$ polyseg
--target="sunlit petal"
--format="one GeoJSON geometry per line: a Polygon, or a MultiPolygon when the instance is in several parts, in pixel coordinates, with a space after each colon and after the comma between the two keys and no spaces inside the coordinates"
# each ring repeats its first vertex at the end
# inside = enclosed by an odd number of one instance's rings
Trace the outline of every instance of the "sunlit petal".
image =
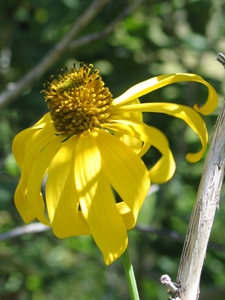
{"type": "Polygon", "coordinates": [[[13,153],[16,160],[16,161],[21,168],[22,166],[26,155],[33,155],[33,156],[37,153],[53,138],[54,138],[54,129],[51,123],[47,125],[43,129],[39,129],[32,127],[24,130],[17,134],[13,141],[12,148],[13,153]]]}
{"type": "MultiPolygon", "coordinates": [[[[15,203],[18,210],[22,216],[26,223],[35,218],[36,216],[36,211],[31,207],[35,207],[36,204],[33,204],[32,201],[36,201],[32,197],[31,200],[31,204],[29,206],[27,195],[28,181],[30,178],[30,174],[32,169],[36,162],[42,154],[43,145],[49,142],[49,135],[45,136],[41,136],[41,132],[37,131],[40,137],[37,141],[38,142],[30,145],[30,149],[27,153],[23,158],[21,177],[17,189],[15,193],[15,203]],[[27,214],[26,212],[27,209],[27,214]]],[[[18,145],[20,140],[17,139],[14,145],[14,150],[19,149],[18,145]]],[[[42,179],[38,181],[34,177],[34,183],[41,184],[42,179]]],[[[37,164],[37,168],[43,167],[42,161],[39,167],[37,164]]],[[[41,217],[45,225],[46,223],[46,219],[41,217]]],[[[39,191],[39,204],[40,202],[40,189],[39,191]]],[[[54,140],[54,136],[50,138],[54,140]]],[[[35,135],[34,131],[31,132],[35,135]]],[[[19,136],[23,137],[23,134],[19,136]]],[[[24,135],[25,137],[27,134],[24,135]]],[[[28,140],[29,142],[29,137],[28,140]]]]}
{"type": "MultiPolygon", "coordinates": [[[[131,148],[133,149],[133,151],[141,156],[140,153],[142,153],[147,150],[143,149],[143,146],[146,147],[146,145],[144,146],[142,141],[131,136],[115,132],[115,136],[116,136],[127,145],[131,148]]],[[[137,111],[124,111],[124,112],[120,114],[125,117],[129,117],[139,121],[142,121],[143,117],[142,118],[142,113],[137,111]]],[[[135,99],[128,102],[127,105],[136,104],[140,104],[140,103],[139,99],[135,99]]]]}
{"type": "Polygon", "coordinates": [[[121,255],[127,247],[127,235],[125,226],[116,206],[114,197],[106,175],[102,170],[102,166],[103,162],[98,148],[95,141],[96,137],[98,136],[98,132],[93,132],[95,133],[82,134],[78,142],[76,149],[76,163],[75,170],[76,186],[81,207],[82,212],[90,228],[91,233],[96,243],[104,255],[105,263],[109,264],[121,255]]]}
{"type": "Polygon", "coordinates": [[[141,122],[136,121],[128,118],[122,118],[114,116],[115,117],[111,117],[111,124],[105,124],[105,127],[111,130],[120,132],[134,136],[139,139],[145,142],[149,143],[157,149],[159,150],[162,156],[157,162],[151,170],[150,169],[151,180],[155,182],[160,183],[167,181],[173,176],[175,169],[175,164],[172,153],[169,147],[168,141],[165,135],[159,130],[153,127],[147,125],[141,122]]]}
{"type": "Polygon", "coordinates": [[[125,202],[124,203],[123,201],[116,204],[118,210],[126,226],[127,231],[128,230],[133,228],[136,221],[133,213],[130,209],[125,202]]]}
{"type": "Polygon", "coordinates": [[[113,105],[118,106],[123,105],[128,102],[132,100],[140,97],[155,90],[165,86],[171,84],[178,82],[189,81],[198,82],[204,84],[208,89],[209,95],[208,93],[208,98],[205,104],[200,109],[197,104],[194,107],[195,109],[204,114],[208,114],[212,112],[216,108],[218,101],[218,97],[216,92],[212,86],[202,78],[196,74],[180,73],[175,74],[169,74],[158,76],[142,82],[136,85],[129,89],[123,94],[115,99],[114,98],[113,105]]]}
{"type": "Polygon", "coordinates": [[[32,128],[44,128],[45,126],[49,126],[51,125],[52,127],[52,122],[51,118],[50,113],[46,113],[41,119],[32,126],[32,128]]]}
{"type": "Polygon", "coordinates": [[[29,175],[27,186],[27,201],[31,211],[34,213],[39,221],[49,226],[49,223],[44,213],[45,208],[44,201],[42,194],[40,193],[41,189],[42,182],[46,174],[51,163],[52,158],[54,157],[61,145],[61,137],[58,136],[43,149],[38,156],[33,165],[31,171],[29,175]]]}
{"type": "Polygon", "coordinates": [[[207,130],[204,122],[200,115],[193,109],[187,106],[182,105],[173,103],[145,103],[143,104],[134,105],[130,105],[124,106],[119,108],[117,112],[118,113],[125,111],[131,111],[164,113],[181,119],[186,122],[199,137],[202,145],[202,149],[196,153],[188,153],[185,158],[190,162],[195,162],[201,159],[207,146],[208,138],[207,130]]]}
{"type": "Polygon", "coordinates": [[[27,192],[27,180],[28,178],[23,178],[21,177],[15,192],[14,197],[14,201],[17,209],[19,213],[23,219],[25,223],[29,223],[31,221],[36,218],[36,215],[30,211],[29,205],[27,203],[27,196],[26,198],[27,192]],[[27,179],[25,180],[23,179],[27,179]]]}
{"type": "Polygon", "coordinates": [[[90,233],[90,232],[79,219],[78,214],[79,204],[78,199],[75,188],[74,168],[75,160],[75,148],[77,143],[78,137],[72,137],[66,141],[62,143],[61,147],[55,156],[52,161],[49,169],[48,176],[46,184],[46,190],[47,208],[50,221],[53,231],[57,237],[64,238],[69,236],[86,234],[90,233]]]}
{"type": "Polygon", "coordinates": [[[35,134],[35,131],[31,131],[30,128],[29,128],[22,131],[18,134],[15,137],[12,144],[12,150],[16,161],[20,168],[22,168],[22,167],[25,157],[26,143],[28,142],[31,135],[35,134]]]}
{"type": "Polygon", "coordinates": [[[104,131],[95,129],[99,133],[96,137],[96,142],[100,151],[101,156],[103,164],[102,168],[103,168],[109,181],[113,187],[120,196],[129,207],[134,216],[134,221],[133,226],[135,225],[136,219],[139,211],[148,192],[150,188],[150,179],[146,168],[144,164],[140,158],[128,147],[115,137],[111,135],[104,131]]]}

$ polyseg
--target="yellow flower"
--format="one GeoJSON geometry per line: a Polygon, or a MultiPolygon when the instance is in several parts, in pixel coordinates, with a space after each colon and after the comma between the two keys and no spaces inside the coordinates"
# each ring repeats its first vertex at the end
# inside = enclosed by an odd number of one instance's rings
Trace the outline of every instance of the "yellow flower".
{"type": "Polygon", "coordinates": [[[150,188],[150,181],[161,183],[170,179],[175,171],[175,163],[167,139],[163,133],[156,128],[146,125],[142,120],[142,112],[159,112],[171,115],[184,120],[199,136],[202,146],[201,150],[197,153],[189,153],[186,158],[192,162],[198,161],[202,156],[205,150],[207,142],[207,132],[204,122],[196,110],[204,114],[208,114],[214,110],[217,104],[217,95],[211,85],[195,74],[172,74],[155,77],[134,86],[117,98],[113,99],[112,94],[105,86],[97,70],[91,72],[92,65],[80,64],[79,69],[73,68],[47,83],[45,97],[50,113],[45,114],[35,125],[18,133],[13,142],[13,152],[18,165],[22,168],[21,177],[15,195],[15,203],[18,211],[26,223],[36,218],[41,222],[51,227],[55,235],[60,238],[91,234],[104,256],[105,264],[110,264],[122,254],[126,248],[128,243],[127,230],[135,226],[139,211],[150,188]],[[208,98],[205,105],[200,108],[195,104],[195,109],[182,105],[171,103],[150,103],[140,104],[138,98],[158,88],[180,81],[195,81],[206,85],[209,91],[208,98]],[[150,146],[157,148],[162,154],[157,163],[148,170],[140,157],[149,150],[150,146]],[[46,178],[45,196],[41,192],[41,185],[46,178]],[[115,199],[115,191],[121,200],[115,199]]]}

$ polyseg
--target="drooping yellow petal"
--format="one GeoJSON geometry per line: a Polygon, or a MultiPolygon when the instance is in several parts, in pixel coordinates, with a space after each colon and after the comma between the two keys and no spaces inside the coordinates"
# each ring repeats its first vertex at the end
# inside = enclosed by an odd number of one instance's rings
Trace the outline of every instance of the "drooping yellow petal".
{"type": "Polygon", "coordinates": [[[157,149],[159,150],[162,156],[153,167],[150,171],[151,181],[158,183],[166,182],[173,176],[175,169],[175,162],[166,137],[161,131],[153,127],[147,125],[141,122],[136,121],[128,118],[120,118],[120,116],[113,116],[110,118],[111,122],[110,124],[104,124],[104,127],[110,130],[121,132],[135,137],[145,142],[149,143],[157,149]]]}
{"type": "Polygon", "coordinates": [[[78,180],[74,177],[75,153],[75,149],[79,136],[73,136],[61,144],[61,147],[51,162],[51,164],[48,172],[48,176],[46,184],[46,197],[48,214],[53,231],[57,237],[62,238],[72,236],[90,234],[89,228],[81,222],[78,215],[79,205],[79,199],[75,187],[75,181],[78,180]]]}
{"type": "Polygon", "coordinates": [[[96,142],[99,149],[103,165],[102,167],[109,181],[113,187],[123,200],[128,206],[134,216],[133,225],[134,226],[140,209],[143,203],[150,188],[150,180],[149,175],[145,166],[142,160],[128,147],[114,136],[102,130],[96,129],[98,133],[96,136],[96,142]]]}
{"type": "Polygon", "coordinates": [[[95,140],[99,133],[95,129],[93,133],[85,132],[80,136],[76,149],[75,182],[82,212],[89,226],[92,235],[96,243],[104,256],[105,263],[110,264],[122,254],[126,248],[128,240],[125,226],[116,206],[115,200],[107,177],[103,170],[103,162],[95,140]]]}
{"type": "Polygon", "coordinates": [[[185,158],[190,162],[195,162],[199,161],[202,157],[206,148],[208,141],[208,135],[206,127],[204,122],[200,115],[192,108],[183,105],[172,103],[142,103],[144,104],[133,105],[129,105],[123,106],[119,108],[114,112],[117,114],[123,113],[125,111],[131,111],[164,113],[181,119],[186,122],[199,137],[202,145],[202,149],[196,153],[188,153],[185,158]]]}
{"type": "MultiPolygon", "coordinates": [[[[143,151],[143,142],[131,136],[122,134],[117,132],[115,132],[115,136],[116,136],[128,146],[133,149],[134,152],[138,154],[143,151]]],[[[129,111],[131,112],[124,111],[122,114],[122,116],[127,117],[129,117],[136,120],[141,121],[143,120],[142,113],[137,111],[129,111]]],[[[127,105],[136,104],[140,104],[140,103],[139,99],[135,99],[128,102],[127,105]]]]}
{"type": "Polygon", "coordinates": [[[35,134],[36,131],[30,130],[30,128],[26,129],[17,134],[13,140],[12,147],[12,151],[15,159],[20,168],[22,168],[22,167],[25,157],[26,143],[28,142],[31,135],[35,134]]]}
{"type": "Polygon", "coordinates": [[[41,153],[42,148],[55,136],[52,136],[52,128],[47,128],[43,135],[41,134],[41,130],[35,130],[30,128],[23,131],[16,136],[13,142],[13,153],[18,163],[22,169],[20,180],[17,189],[16,189],[14,198],[17,209],[24,220],[27,223],[34,219],[36,216],[35,212],[30,207],[27,200],[27,188],[29,176],[34,163],[41,153]]]}
{"type": "Polygon", "coordinates": [[[43,129],[39,128],[32,127],[24,130],[17,134],[13,141],[12,147],[12,151],[16,160],[17,164],[22,168],[22,166],[27,155],[31,155],[35,156],[35,154],[39,152],[53,137],[54,139],[54,129],[51,123],[47,123],[43,129]]]}
{"type": "Polygon", "coordinates": [[[158,76],[142,82],[138,84],[133,86],[120,96],[114,99],[113,104],[115,106],[120,106],[132,100],[140,97],[155,90],[168,85],[178,82],[189,81],[198,82],[203,84],[207,87],[209,92],[207,101],[200,109],[197,104],[193,107],[203,114],[209,114],[216,108],[218,101],[218,97],[216,92],[212,86],[202,78],[196,74],[180,73],[176,74],[169,74],[158,76]]]}
{"type": "Polygon", "coordinates": [[[61,139],[63,139],[59,136],[54,139],[42,150],[40,152],[32,167],[31,171],[28,178],[27,187],[27,202],[31,211],[35,214],[38,220],[46,225],[50,225],[46,217],[44,212],[45,208],[44,201],[43,197],[41,193],[41,188],[42,182],[46,174],[51,162],[61,145],[61,139]]]}
{"type": "Polygon", "coordinates": [[[27,199],[26,195],[27,195],[27,178],[25,178],[26,179],[25,181],[24,178],[21,177],[17,187],[14,195],[14,199],[15,205],[19,213],[23,219],[25,223],[28,223],[37,217],[36,216],[33,212],[31,212],[29,207],[27,203],[27,199]]]}

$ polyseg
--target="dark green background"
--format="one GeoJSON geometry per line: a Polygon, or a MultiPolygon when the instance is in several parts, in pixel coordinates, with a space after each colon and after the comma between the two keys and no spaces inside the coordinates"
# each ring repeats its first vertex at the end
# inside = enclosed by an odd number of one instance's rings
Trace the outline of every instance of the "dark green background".
{"type": "MultiPolygon", "coordinates": [[[[136,83],[154,76],[167,73],[186,72],[196,73],[212,84],[219,94],[219,106],[213,114],[204,118],[211,136],[224,95],[225,74],[223,68],[215,59],[218,52],[225,52],[225,4],[219,0],[195,0],[151,1],[144,1],[141,6],[116,25],[111,33],[106,36],[75,49],[67,49],[53,65],[46,71],[44,75],[10,103],[0,109],[0,234],[24,224],[14,207],[13,195],[19,176],[19,171],[15,164],[11,152],[12,139],[18,132],[36,122],[46,111],[46,104],[40,91],[48,77],[64,66],[70,67],[75,62],[93,63],[99,70],[106,84],[115,97],[136,83]]],[[[51,231],[29,234],[0,242],[0,299],[31,300],[60,300],[129,299],[125,277],[120,259],[108,267],[104,265],[102,256],[91,237],[79,237],[62,240],[56,238],[51,231]]],[[[175,281],[183,244],[192,208],[194,203],[205,158],[195,164],[185,162],[185,155],[190,151],[199,151],[200,141],[182,121],[164,115],[152,114],[144,114],[145,122],[159,128],[167,135],[177,163],[176,173],[170,182],[160,186],[158,191],[147,198],[138,220],[138,226],[147,225],[161,231],[157,233],[145,233],[135,228],[129,232],[129,248],[134,266],[141,300],[150,299],[158,300],[167,299],[166,289],[159,282],[160,276],[166,273],[175,281]],[[171,230],[181,235],[180,240],[171,238],[171,230]]],[[[30,71],[68,31],[72,25],[90,5],[92,1],[64,0],[55,1],[51,0],[9,0],[0,2],[0,89],[3,91],[30,71]]],[[[209,247],[202,275],[200,300],[215,299],[221,300],[225,298],[225,255],[221,248],[213,249],[209,247]]],[[[144,97],[141,101],[164,101],[180,103],[191,106],[195,103],[203,104],[207,96],[207,89],[198,83],[182,83],[163,88],[144,97]]],[[[82,30],[77,38],[101,31],[122,12],[135,1],[111,0],[86,28],[82,30]]],[[[225,245],[225,207],[224,202],[225,194],[222,190],[220,209],[216,216],[210,241],[225,245]]],[[[157,156],[157,152],[151,151],[144,159],[147,165],[151,165],[157,156]]]]}

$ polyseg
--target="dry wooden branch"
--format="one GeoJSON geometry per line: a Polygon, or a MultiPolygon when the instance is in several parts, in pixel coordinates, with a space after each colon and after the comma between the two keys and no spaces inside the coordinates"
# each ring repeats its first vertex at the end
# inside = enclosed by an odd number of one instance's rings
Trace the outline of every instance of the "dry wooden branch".
{"type": "MultiPolygon", "coordinates": [[[[200,291],[199,286],[202,269],[205,257],[209,238],[214,219],[216,209],[219,208],[220,192],[224,176],[225,150],[225,101],[218,117],[210,148],[206,159],[195,205],[193,209],[183,249],[176,283],[180,285],[178,298],[172,298],[170,299],[189,300],[198,300],[200,291]]],[[[216,59],[225,66],[225,57],[220,53],[216,59]]]]}

